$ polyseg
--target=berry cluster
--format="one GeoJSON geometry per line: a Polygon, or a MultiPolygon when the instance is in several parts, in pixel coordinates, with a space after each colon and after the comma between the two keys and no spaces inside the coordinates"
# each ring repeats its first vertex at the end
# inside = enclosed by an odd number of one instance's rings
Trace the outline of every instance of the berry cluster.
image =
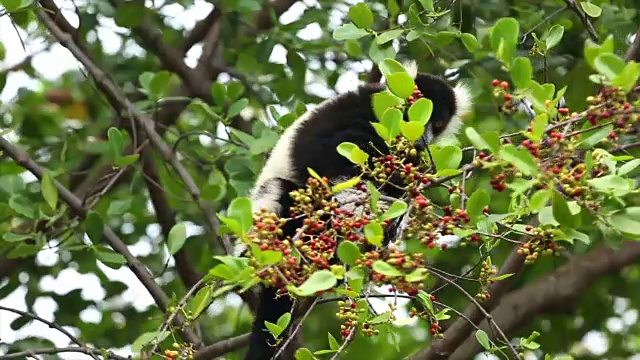
{"type": "Polygon", "coordinates": [[[351,301],[346,302],[344,301],[339,301],[338,304],[339,309],[336,315],[337,318],[345,322],[341,325],[341,329],[340,333],[343,338],[349,337],[354,330],[358,327],[359,321],[359,317],[358,313],[364,311],[363,309],[358,309],[356,303],[351,301]]]}
{"type": "Polygon", "coordinates": [[[524,229],[531,235],[528,242],[521,245],[517,251],[518,255],[525,256],[525,264],[531,264],[535,262],[540,255],[554,255],[558,256],[560,251],[565,248],[557,245],[554,240],[555,235],[552,229],[535,228],[528,225],[524,229]]]}
{"type": "Polygon", "coordinates": [[[166,349],[163,353],[165,359],[172,360],[190,360],[194,359],[195,349],[191,345],[187,346],[182,346],[176,342],[172,344],[173,349],[166,349]]]}
{"type": "Polygon", "coordinates": [[[409,96],[407,100],[408,101],[410,105],[412,105],[419,99],[425,97],[419,89],[417,85],[415,85],[414,90],[412,96],[409,96]]]}

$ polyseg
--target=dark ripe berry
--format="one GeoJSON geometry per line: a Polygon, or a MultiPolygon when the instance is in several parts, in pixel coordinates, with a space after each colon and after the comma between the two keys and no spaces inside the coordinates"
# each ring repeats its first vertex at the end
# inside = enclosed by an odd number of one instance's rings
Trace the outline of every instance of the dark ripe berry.
{"type": "Polygon", "coordinates": [[[432,301],[436,301],[436,297],[434,295],[430,295],[430,300],[432,301]]]}
{"type": "Polygon", "coordinates": [[[351,303],[351,305],[350,305],[352,309],[355,309],[357,307],[356,303],[351,303]]]}
{"type": "Polygon", "coordinates": [[[608,118],[610,117],[610,113],[607,111],[603,111],[605,112],[602,112],[601,116],[604,118],[608,118]]]}
{"type": "Polygon", "coordinates": [[[387,161],[391,162],[393,160],[393,156],[391,155],[387,155],[386,158],[387,161]]]}
{"type": "Polygon", "coordinates": [[[444,216],[442,219],[443,223],[447,223],[451,221],[451,217],[449,216],[444,216]]]}
{"type": "Polygon", "coordinates": [[[442,244],[441,247],[442,250],[446,250],[448,247],[448,245],[446,244],[442,244]]]}
{"type": "Polygon", "coordinates": [[[505,81],[502,81],[500,84],[500,85],[503,89],[507,89],[509,87],[509,83],[505,81]]]}
{"type": "Polygon", "coordinates": [[[437,330],[432,328],[429,330],[432,335],[435,335],[437,331],[437,330]]]}
{"type": "Polygon", "coordinates": [[[429,183],[429,179],[427,177],[423,177],[422,176],[421,183],[426,185],[427,184],[429,183]]]}
{"type": "Polygon", "coordinates": [[[559,108],[558,110],[560,114],[564,115],[568,114],[569,110],[568,108],[559,108]]]}
{"type": "Polygon", "coordinates": [[[455,189],[451,187],[447,189],[449,190],[448,191],[450,194],[454,192],[455,189]]]}
{"type": "Polygon", "coordinates": [[[492,86],[497,87],[499,84],[500,86],[500,81],[497,79],[495,79],[491,82],[492,86]]]}
{"type": "Polygon", "coordinates": [[[525,227],[526,232],[527,231],[531,231],[532,230],[532,226],[528,225],[525,227]]]}
{"type": "Polygon", "coordinates": [[[504,98],[505,101],[510,101],[512,99],[512,95],[508,93],[506,94],[505,94],[503,98],[504,98]]]}
{"type": "Polygon", "coordinates": [[[611,131],[609,134],[609,138],[614,139],[618,138],[617,137],[617,135],[615,131],[611,131]]]}
{"type": "Polygon", "coordinates": [[[553,167],[552,170],[552,171],[554,174],[558,174],[562,171],[561,170],[560,168],[556,166],[557,167],[553,167]]]}

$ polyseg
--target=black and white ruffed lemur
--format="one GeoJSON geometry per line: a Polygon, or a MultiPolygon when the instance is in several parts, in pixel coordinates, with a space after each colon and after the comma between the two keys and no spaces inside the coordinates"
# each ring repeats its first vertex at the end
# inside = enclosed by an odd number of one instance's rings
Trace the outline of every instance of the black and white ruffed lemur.
{"type": "MultiPolygon", "coordinates": [[[[272,151],[256,182],[251,194],[254,212],[265,209],[287,219],[293,202],[290,192],[304,187],[309,176],[308,167],[335,183],[361,174],[359,168],[337,152],[337,146],[344,142],[355,143],[372,158],[380,157],[380,152],[388,151],[388,146],[372,127],[371,122],[377,121],[372,106],[372,96],[377,93],[386,90],[386,84],[382,83],[361,85],[357,90],[345,93],[323,102],[305,113],[286,129],[272,151]]],[[[423,150],[427,145],[456,134],[461,127],[462,119],[472,108],[472,97],[468,88],[462,84],[451,86],[442,78],[428,74],[418,73],[415,61],[404,65],[406,70],[414,79],[418,92],[433,102],[432,116],[425,127],[423,137],[414,144],[418,150],[423,150]]],[[[256,313],[245,360],[268,360],[274,356],[277,350],[272,344],[274,339],[264,326],[265,320],[274,323],[285,313],[291,311],[293,300],[288,296],[276,296],[276,288],[263,286],[259,294],[260,303],[256,313]]],[[[290,220],[283,228],[284,236],[293,236],[302,225],[301,221],[290,220]]],[[[390,186],[381,188],[382,193],[395,197],[401,196],[396,188],[390,186]]],[[[396,224],[385,231],[385,237],[387,241],[395,236],[396,224]]]]}

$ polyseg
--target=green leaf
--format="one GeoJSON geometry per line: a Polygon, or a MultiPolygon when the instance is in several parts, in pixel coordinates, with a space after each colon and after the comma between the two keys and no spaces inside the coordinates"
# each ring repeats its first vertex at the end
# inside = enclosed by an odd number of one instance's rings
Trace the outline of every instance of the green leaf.
{"type": "Polygon", "coordinates": [[[533,69],[531,63],[529,59],[525,57],[518,57],[514,59],[511,69],[511,77],[515,86],[520,89],[528,87],[531,82],[533,74],[533,69]]]}
{"type": "Polygon", "coordinates": [[[240,113],[249,103],[249,101],[246,97],[236,101],[229,107],[229,109],[227,113],[227,118],[229,119],[234,117],[240,113]]]}
{"type": "Polygon", "coordinates": [[[367,35],[368,33],[366,30],[358,28],[354,24],[348,23],[350,24],[344,24],[336,28],[333,33],[333,38],[338,41],[347,40],[356,40],[361,38],[367,35]]]}
{"type": "Polygon", "coordinates": [[[193,318],[196,318],[209,306],[213,299],[213,288],[210,286],[205,286],[199,290],[193,298],[189,301],[188,306],[188,310],[191,310],[193,318]]]}
{"type": "Polygon", "coordinates": [[[380,223],[376,222],[371,222],[364,226],[364,231],[365,237],[370,244],[377,246],[382,246],[382,242],[384,238],[384,232],[382,227],[380,223]]]}
{"type": "Polygon", "coordinates": [[[581,129],[586,131],[582,132],[579,137],[578,147],[582,149],[590,149],[599,143],[605,138],[606,138],[613,129],[613,125],[607,125],[603,127],[592,130],[587,130],[586,129],[593,127],[589,122],[585,123],[586,128],[581,129]]]}
{"type": "Polygon", "coordinates": [[[344,44],[344,48],[347,54],[351,57],[356,58],[360,58],[362,55],[362,49],[358,41],[354,40],[346,40],[344,44]]]}
{"type": "Polygon", "coordinates": [[[584,1],[579,4],[584,12],[591,17],[596,18],[600,16],[602,12],[602,9],[598,6],[592,3],[587,1],[584,1]]]}
{"type": "Polygon", "coordinates": [[[526,175],[534,175],[539,171],[539,167],[537,162],[534,158],[526,149],[522,148],[518,149],[512,144],[507,144],[501,148],[499,153],[501,158],[506,161],[511,163],[517,167],[520,171],[526,175]]]}
{"type": "Polygon", "coordinates": [[[420,123],[416,122],[401,122],[400,125],[401,134],[407,139],[413,143],[422,137],[424,133],[425,129],[424,125],[420,123]]]}
{"type": "Polygon", "coordinates": [[[348,12],[348,16],[351,21],[359,28],[364,29],[369,29],[374,21],[374,17],[372,12],[366,4],[367,3],[358,3],[350,8],[348,12]]]}
{"type": "Polygon", "coordinates": [[[264,321],[264,323],[267,329],[272,336],[276,339],[280,338],[279,337],[285,329],[276,324],[272,323],[268,321],[264,321]]]}
{"type": "Polygon", "coordinates": [[[147,332],[140,335],[131,345],[131,349],[134,353],[138,353],[142,350],[144,346],[151,343],[156,344],[162,342],[171,332],[166,331],[162,334],[156,331],[152,332],[147,332]]]}
{"type": "Polygon", "coordinates": [[[26,217],[30,219],[35,219],[37,213],[35,205],[30,202],[26,197],[19,195],[15,194],[10,197],[8,205],[13,210],[17,213],[26,217]]]}
{"type": "Polygon", "coordinates": [[[617,175],[607,175],[605,176],[591,179],[587,180],[588,184],[600,192],[608,193],[612,193],[616,196],[623,196],[634,190],[634,180],[630,179],[617,175]]]}
{"type": "Polygon", "coordinates": [[[514,54],[518,42],[519,32],[519,24],[516,19],[510,17],[506,18],[502,18],[496,22],[491,31],[490,38],[491,49],[494,51],[503,62],[509,63],[514,54]]]}
{"type": "Polygon", "coordinates": [[[605,76],[610,80],[615,79],[624,70],[625,66],[624,60],[618,56],[612,53],[602,53],[595,58],[594,62],[594,66],[597,71],[601,74],[605,76]]]}
{"type": "Polygon", "coordinates": [[[418,294],[416,297],[419,302],[431,313],[435,312],[434,311],[434,308],[433,303],[429,294],[422,290],[419,290],[418,294]]]}
{"type": "Polygon", "coordinates": [[[577,217],[573,215],[570,211],[569,207],[566,200],[563,195],[557,192],[558,191],[553,191],[552,196],[552,210],[553,218],[560,224],[572,228],[577,226],[577,217]]]}
{"type": "Polygon", "coordinates": [[[384,125],[388,132],[387,137],[388,141],[395,138],[400,132],[400,128],[403,121],[403,113],[399,109],[391,108],[384,113],[381,124],[384,125]]]}
{"type": "Polygon", "coordinates": [[[171,88],[171,82],[172,74],[165,70],[155,73],[149,84],[148,90],[150,94],[157,98],[160,98],[167,95],[171,88]]]}
{"type": "Polygon", "coordinates": [[[432,151],[433,159],[435,163],[436,168],[439,172],[442,170],[454,169],[458,169],[459,166],[462,160],[462,150],[458,147],[453,145],[449,145],[437,150],[432,151]]]}
{"type": "Polygon", "coordinates": [[[339,183],[335,185],[331,188],[332,193],[337,193],[343,190],[354,187],[355,186],[362,180],[359,176],[350,179],[341,183],[339,183]]]}
{"type": "Polygon", "coordinates": [[[390,132],[388,128],[384,125],[380,123],[376,122],[371,122],[371,124],[374,128],[376,132],[380,137],[386,141],[389,141],[394,137],[390,136],[390,132]]]}
{"type": "Polygon", "coordinates": [[[473,35],[469,33],[462,33],[461,36],[461,41],[467,50],[471,53],[475,53],[479,47],[477,38],[473,35]]]}
{"type": "Polygon", "coordinates": [[[542,138],[543,134],[544,134],[549,121],[549,115],[546,113],[541,113],[534,118],[532,122],[532,132],[527,136],[535,142],[539,142],[542,138]]]}
{"type": "Polygon", "coordinates": [[[400,11],[399,5],[398,4],[396,0],[388,0],[387,3],[387,8],[391,17],[393,17],[397,16],[400,11]]]}
{"type": "Polygon", "coordinates": [[[396,29],[392,30],[388,30],[377,36],[376,41],[378,45],[382,45],[399,37],[403,34],[404,30],[405,29],[396,29]]]}
{"type": "Polygon", "coordinates": [[[620,87],[626,91],[624,92],[630,92],[634,87],[637,83],[640,75],[639,65],[633,60],[626,64],[622,71],[617,77],[612,80],[612,84],[620,87]]]}
{"type": "Polygon", "coordinates": [[[389,91],[385,90],[377,93],[373,95],[372,100],[373,105],[374,113],[379,121],[383,121],[385,112],[390,108],[401,106],[404,103],[402,99],[394,95],[389,91]]]}
{"type": "Polygon", "coordinates": [[[426,11],[433,12],[434,10],[434,4],[433,0],[419,0],[419,1],[422,6],[426,11]]]}
{"type": "Polygon", "coordinates": [[[101,243],[104,226],[102,219],[98,213],[94,211],[90,211],[87,215],[84,221],[85,226],[85,230],[90,240],[95,244],[101,243]]]}
{"type": "Polygon", "coordinates": [[[286,329],[290,323],[291,319],[291,313],[287,312],[281,316],[280,317],[277,321],[277,325],[284,329],[286,329]]]}
{"type": "Polygon", "coordinates": [[[426,125],[430,119],[433,109],[433,102],[429,99],[425,98],[421,98],[416,101],[409,107],[408,114],[409,121],[416,122],[421,124],[426,125]]]}
{"type": "Polygon", "coordinates": [[[186,240],[187,235],[186,226],[184,223],[180,223],[173,226],[170,231],[168,235],[167,245],[171,255],[175,255],[183,246],[186,240]]]}
{"type": "Polygon", "coordinates": [[[53,179],[49,171],[44,171],[42,179],[41,190],[43,196],[45,200],[51,209],[55,210],[57,205],[58,199],[58,192],[53,179]]]}
{"type": "Polygon", "coordinates": [[[480,344],[485,350],[491,350],[491,345],[489,339],[489,338],[486,332],[480,329],[478,329],[475,334],[477,340],[480,344]]]}
{"type": "Polygon", "coordinates": [[[404,201],[399,200],[395,201],[394,201],[387,211],[379,218],[383,221],[396,218],[403,215],[407,210],[408,206],[404,201]]]}
{"type": "Polygon", "coordinates": [[[327,290],[334,287],[337,283],[337,280],[334,274],[330,270],[326,270],[315,271],[299,288],[291,287],[294,293],[300,296],[309,296],[314,295],[318,292],[327,290]]]}
{"type": "Polygon", "coordinates": [[[465,134],[473,146],[478,150],[489,150],[495,153],[499,151],[499,135],[494,132],[496,136],[486,134],[481,135],[472,127],[467,127],[465,130],[465,134]]]}
{"type": "Polygon", "coordinates": [[[541,189],[543,190],[539,190],[532,195],[529,202],[529,207],[532,212],[539,212],[547,204],[551,197],[551,190],[545,189],[541,189]]]}
{"type": "Polygon", "coordinates": [[[479,218],[483,216],[483,211],[484,207],[489,205],[490,201],[490,194],[485,190],[479,187],[469,198],[466,208],[466,213],[470,218],[473,223],[479,218]]]}
{"type": "Polygon", "coordinates": [[[338,342],[335,338],[331,333],[328,333],[328,340],[330,349],[336,351],[340,348],[340,346],[338,342]]]}
{"type": "Polygon", "coordinates": [[[597,56],[603,53],[612,53],[614,50],[614,39],[612,33],[603,41],[602,45],[596,44],[592,40],[588,38],[585,42],[584,49],[584,56],[590,66],[595,69],[595,60],[597,56]]]}
{"type": "Polygon", "coordinates": [[[132,203],[132,198],[127,198],[129,199],[118,200],[114,200],[109,203],[109,206],[107,210],[107,215],[112,216],[118,216],[122,215],[128,211],[131,207],[132,203]]]}
{"type": "Polygon", "coordinates": [[[130,165],[134,163],[139,159],[140,155],[141,154],[130,154],[132,155],[121,156],[115,159],[114,164],[115,166],[120,167],[125,167],[130,165]]]}
{"type": "Polygon", "coordinates": [[[516,274],[514,273],[506,273],[508,274],[503,274],[499,276],[495,277],[491,277],[490,280],[497,281],[503,280],[512,276],[516,274]]]}
{"type": "Polygon", "coordinates": [[[373,183],[369,181],[367,181],[367,189],[370,194],[370,200],[369,198],[370,206],[370,207],[374,214],[378,214],[378,201],[380,198],[380,193],[373,183]]]}
{"type": "Polygon", "coordinates": [[[101,247],[96,250],[96,258],[102,262],[106,265],[111,267],[111,264],[117,265],[116,268],[127,263],[126,258],[122,255],[114,251],[109,248],[101,247]]]}
{"type": "Polygon", "coordinates": [[[564,27],[560,25],[557,24],[552,26],[549,30],[545,39],[545,42],[547,50],[548,50],[556,46],[561,40],[563,36],[564,32],[564,27]]]}
{"type": "Polygon", "coordinates": [[[354,242],[348,241],[342,241],[338,247],[337,252],[338,258],[344,263],[348,265],[353,266],[356,264],[356,260],[360,258],[362,255],[359,248],[354,242]]]}
{"type": "Polygon", "coordinates": [[[118,26],[126,28],[133,28],[138,26],[142,23],[142,19],[144,18],[146,10],[144,2],[138,1],[131,1],[127,2],[123,2],[117,3],[116,9],[114,17],[114,21],[118,26]]]}
{"type": "Polygon", "coordinates": [[[388,58],[378,63],[378,67],[382,75],[386,77],[387,76],[394,73],[399,72],[407,72],[403,65],[399,62],[394,59],[388,58]]]}
{"type": "Polygon", "coordinates": [[[388,276],[394,277],[397,276],[402,276],[403,274],[402,272],[395,267],[388,263],[382,260],[376,260],[372,265],[372,269],[377,272],[383,275],[388,276]]]}
{"type": "Polygon", "coordinates": [[[359,146],[355,144],[350,142],[342,142],[337,148],[338,153],[346,158],[355,164],[360,165],[364,165],[368,159],[369,155],[358,147],[359,146]]]}
{"type": "Polygon", "coordinates": [[[615,212],[609,219],[610,224],[617,230],[625,234],[636,236],[640,236],[640,207],[631,207],[620,211],[615,212]]]}
{"type": "Polygon", "coordinates": [[[300,348],[296,351],[295,355],[295,359],[298,360],[317,360],[317,359],[309,349],[305,348],[300,348]]]}
{"type": "Polygon", "coordinates": [[[417,268],[417,269],[410,273],[406,275],[405,276],[405,281],[410,282],[416,282],[424,280],[428,275],[428,273],[427,269],[421,268],[417,268]]]}
{"type": "Polygon", "coordinates": [[[116,159],[120,157],[124,147],[124,140],[123,136],[119,130],[114,127],[109,127],[107,134],[109,146],[111,150],[113,159],[116,159]]]}
{"type": "Polygon", "coordinates": [[[400,98],[405,99],[412,95],[414,90],[415,85],[414,81],[408,73],[404,72],[397,72],[386,76],[386,78],[389,89],[392,93],[400,98]]]}
{"type": "Polygon", "coordinates": [[[640,159],[635,159],[630,161],[629,161],[624,164],[617,169],[617,174],[621,176],[629,173],[634,170],[638,167],[640,166],[640,159]]]}
{"type": "Polygon", "coordinates": [[[223,105],[225,103],[226,89],[224,84],[218,82],[214,82],[211,88],[211,94],[214,100],[215,104],[219,105],[223,105]]]}
{"type": "Polygon", "coordinates": [[[227,215],[232,219],[236,221],[240,227],[239,229],[242,235],[246,234],[253,226],[253,216],[252,209],[251,200],[245,197],[239,197],[232,200],[227,211],[227,215]]]}

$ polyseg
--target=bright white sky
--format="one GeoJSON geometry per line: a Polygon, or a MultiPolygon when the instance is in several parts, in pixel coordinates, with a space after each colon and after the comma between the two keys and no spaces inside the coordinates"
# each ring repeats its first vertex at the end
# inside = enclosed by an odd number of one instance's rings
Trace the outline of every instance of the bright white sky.
{"type": "MultiPolygon", "coordinates": [[[[18,63],[31,54],[38,53],[33,60],[33,65],[41,77],[54,80],[67,71],[78,69],[78,63],[68,51],[60,45],[56,45],[46,52],[41,52],[45,45],[41,38],[36,41],[27,38],[25,33],[13,27],[8,16],[1,16],[0,21],[0,39],[7,50],[6,59],[0,63],[0,70],[18,63]],[[26,50],[22,47],[20,39],[26,42],[26,50]]],[[[80,274],[71,267],[60,272],[57,277],[45,276],[40,283],[42,291],[53,291],[60,296],[76,289],[82,289],[83,298],[102,302],[105,294],[96,275],[80,274]]],[[[32,322],[18,331],[14,331],[8,326],[17,316],[0,310],[0,338],[2,342],[9,343],[32,335],[46,333],[48,338],[58,346],[69,346],[69,339],[39,322],[32,322]]],[[[99,263],[100,269],[110,278],[129,285],[129,289],[122,295],[121,302],[131,303],[137,309],[142,310],[153,304],[152,298],[133,274],[125,267],[115,271],[99,263]]],[[[186,10],[179,5],[165,6],[163,13],[168,16],[172,25],[189,29],[209,12],[213,6],[202,0],[196,0],[195,6],[186,10]]],[[[22,72],[12,72],[8,77],[6,85],[0,95],[2,102],[10,102],[21,87],[37,90],[39,83],[22,72]]],[[[113,31],[125,32],[109,19],[102,19],[98,35],[106,53],[114,53],[120,47],[121,39],[113,31]]],[[[615,306],[619,317],[610,319],[607,325],[613,331],[622,331],[636,323],[638,315],[636,310],[627,308],[627,303],[621,299],[615,306]]],[[[150,240],[156,242],[161,238],[159,226],[149,226],[146,237],[128,248],[135,256],[143,256],[151,252],[150,240]]],[[[340,77],[336,90],[340,93],[354,88],[358,84],[357,73],[371,67],[371,62],[365,61],[340,77]]],[[[597,355],[605,352],[608,346],[607,338],[597,332],[589,332],[582,342],[597,355]]],[[[53,321],[53,314],[58,306],[51,297],[40,297],[35,304],[35,312],[46,320],[53,321]]],[[[19,288],[7,297],[0,300],[0,304],[20,310],[27,310],[24,300],[26,292],[24,288],[19,288]]],[[[296,3],[280,20],[284,24],[296,20],[307,6],[315,7],[316,1],[309,0],[296,3]]],[[[54,250],[42,250],[36,260],[43,266],[54,266],[60,255],[54,250]]],[[[312,24],[298,33],[299,37],[305,40],[317,39],[322,30],[318,24],[312,24]]],[[[73,2],[56,0],[57,5],[66,10],[63,15],[75,26],[78,22],[72,7],[73,2]]],[[[81,321],[91,323],[100,322],[101,312],[94,308],[87,308],[80,315],[81,321]]],[[[276,46],[270,60],[283,64],[286,60],[286,49],[276,46]]],[[[195,46],[187,55],[185,60],[190,66],[194,66],[201,51],[201,46],[195,46]]],[[[334,92],[321,85],[309,86],[311,91],[323,96],[329,96],[334,92]]],[[[63,358],[76,360],[89,359],[86,355],[68,353],[63,358]]],[[[371,299],[380,311],[388,309],[383,300],[371,299]]],[[[239,297],[233,295],[224,300],[229,304],[240,305],[239,297]]],[[[133,43],[128,51],[134,54],[141,54],[142,50],[133,43]]],[[[197,226],[189,224],[189,235],[200,232],[197,226]]],[[[113,350],[120,355],[129,355],[130,351],[126,348],[113,350]]],[[[341,20],[337,12],[331,19],[336,25],[341,20]]],[[[20,280],[25,284],[28,280],[28,275],[20,273],[20,280]]],[[[407,324],[404,311],[398,315],[403,323],[407,324]]],[[[426,332],[420,329],[416,336],[426,337],[426,332]]],[[[212,313],[221,307],[215,304],[210,309],[212,313]]],[[[76,329],[67,327],[71,333],[78,335],[76,329]]],[[[0,355],[7,349],[0,346],[0,355]]],[[[125,321],[121,316],[113,321],[125,321]]],[[[101,302],[100,306],[110,306],[101,302]]],[[[0,282],[0,288],[6,283],[0,282]]],[[[171,277],[164,277],[167,282],[171,277]]],[[[126,231],[126,224],[122,230],[126,231]]]]}

